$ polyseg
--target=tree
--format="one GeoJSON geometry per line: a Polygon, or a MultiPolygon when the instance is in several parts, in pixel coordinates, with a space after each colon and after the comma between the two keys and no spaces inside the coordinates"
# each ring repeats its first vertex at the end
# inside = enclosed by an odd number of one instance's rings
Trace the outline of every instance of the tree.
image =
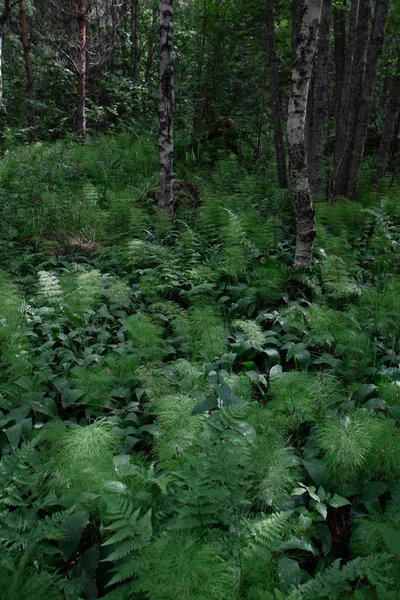
{"type": "Polygon", "coordinates": [[[31,45],[28,33],[27,18],[25,4],[25,0],[19,0],[19,10],[21,34],[21,40],[23,48],[26,73],[27,75],[27,92],[28,108],[27,112],[28,116],[28,127],[35,128],[36,118],[34,104],[34,81],[33,70],[31,60],[31,45]]]}
{"type": "Polygon", "coordinates": [[[284,189],[288,187],[286,163],[286,155],[284,143],[282,124],[282,107],[280,86],[276,37],[275,33],[273,0],[266,0],[266,17],[267,37],[270,71],[270,82],[272,98],[273,119],[274,127],[274,142],[277,164],[279,186],[284,189]]]}
{"type": "Polygon", "coordinates": [[[137,79],[139,68],[139,44],[138,46],[139,38],[139,0],[131,0],[131,61],[132,77],[135,81],[137,79]]]}
{"type": "Polygon", "coordinates": [[[353,141],[351,145],[351,151],[346,191],[346,196],[352,200],[356,199],[357,192],[362,160],[367,134],[369,121],[372,108],[375,82],[377,73],[378,65],[382,52],[385,34],[386,22],[388,14],[390,0],[377,0],[375,8],[374,18],[366,63],[365,73],[359,105],[358,116],[353,141]]]}
{"type": "Polygon", "coordinates": [[[160,152],[159,175],[159,190],[158,203],[161,210],[166,211],[172,218],[173,214],[173,193],[172,182],[173,176],[174,128],[174,83],[173,34],[174,30],[173,17],[173,0],[161,0],[160,5],[160,30],[161,34],[160,39],[160,102],[158,110],[159,122],[159,146],[160,152]]]}
{"type": "Polygon", "coordinates": [[[86,138],[86,85],[87,63],[87,58],[86,54],[87,50],[87,11],[86,0],[77,0],[78,41],[77,68],[77,132],[84,141],[86,138]]]}
{"type": "Polygon", "coordinates": [[[362,160],[372,106],[374,89],[378,66],[382,51],[390,0],[376,0],[371,34],[370,27],[372,8],[372,0],[353,0],[351,7],[349,30],[346,51],[345,65],[339,104],[335,151],[333,191],[335,195],[343,195],[355,201],[357,192],[362,160]]]}
{"type": "Polygon", "coordinates": [[[307,155],[309,179],[312,196],[315,198],[322,193],[322,180],[325,118],[327,110],[328,98],[328,67],[330,51],[330,31],[332,0],[323,0],[321,19],[315,64],[313,72],[309,94],[307,116],[307,155]]]}
{"type": "Polygon", "coordinates": [[[305,0],[302,14],[297,16],[302,21],[292,24],[298,32],[294,40],[293,56],[292,87],[289,105],[288,120],[287,124],[292,198],[296,223],[296,250],[294,262],[294,268],[309,268],[311,264],[316,230],[315,225],[315,209],[310,190],[306,150],[305,127],[308,94],[317,44],[322,8],[322,0],[305,0]]]}
{"type": "Polygon", "coordinates": [[[400,109],[400,51],[399,53],[397,63],[394,73],[391,74],[389,93],[386,109],[381,138],[376,159],[376,176],[378,180],[384,176],[387,162],[390,152],[390,147],[398,124],[400,109]]]}
{"type": "Polygon", "coordinates": [[[3,12],[0,16],[0,109],[3,104],[3,82],[2,61],[2,54],[4,35],[4,31],[5,25],[10,15],[11,10],[12,6],[10,0],[4,0],[4,5],[3,12]]]}

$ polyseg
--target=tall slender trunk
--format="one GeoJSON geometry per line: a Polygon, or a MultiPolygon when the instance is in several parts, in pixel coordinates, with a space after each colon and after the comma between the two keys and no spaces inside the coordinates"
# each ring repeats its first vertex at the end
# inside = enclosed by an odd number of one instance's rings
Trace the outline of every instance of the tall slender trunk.
{"type": "Polygon", "coordinates": [[[336,133],[334,159],[333,191],[335,195],[340,195],[344,193],[345,180],[340,176],[339,172],[346,153],[346,136],[348,108],[352,85],[353,64],[356,45],[358,18],[360,0],[351,0],[350,16],[345,55],[344,68],[342,79],[342,85],[338,92],[338,103],[336,127],[336,133]]]}
{"type": "Polygon", "coordinates": [[[131,62],[132,76],[133,80],[137,79],[139,68],[139,46],[138,42],[139,38],[139,0],[131,0],[131,62]]]}
{"type": "Polygon", "coordinates": [[[288,186],[286,160],[286,156],[283,133],[282,122],[282,111],[281,94],[279,80],[279,73],[277,47],[274,19],[274,11],[273,0],[266,0],[266,18],[267,40],[270,70],[270,80],[274,129],[274,142],[277,165],[279,187],[286,189],[288,186]]]}
{"type": "Polygon", "coordinates": [[[0,16],[0,110],[2,109],[3,103],[3,45],[5,25],[8,19],[11,9],[11,0],[4,0],[4,7],[3,12],[0,16]]]}
{"type": "Polygon", "coordinates": [[[340,114],[340,97],[343,84],[343,79],[346,57],[346,21],[344,5],[342,9],[334,7],[333,14],[334,36],[334,53],[335,75],[335,89],[336,107],[335,105],[336,123],[340,114]]]}
{"type": "Polygon", "coordinates": [[[359,8],[356,43],[356,50],[354,56],[351,83],[351,92],[349,98],[345,138],[345,150],[337,178],[338,183],[341,187],[341,193],[347,195],[346,191],[347,189],[351,158],[352,149],[355,141],[355,133],[359,114],[360,102],[364,81],[367,59],[368,45],[372,11],[372,0],[361,0],[359,8]]]}
{"type": "Polygon", "coordinates": [[[27,77],[28,120],[28,125],[31,129],[35,127],[36,119],[34,104],[34,79],[31,58],[31,43],[28,35],[27,18],[25,7],[25,0],[19,0],[21,33],[21,38],[24,54],[25,66],[27,77]]]}
{"type": "Polygon", "coordinates": [[[2,109],[3,103],[3,70],[2,66],[3,60],[3,48],[4,28],[4,24],[0,18],[0,110],[2,109]]]}
{"type": "Polygon", "coordinates": [[[287,122],[292,198],[296,223],[296,252],[294,262],[294,268],[310,268],[311,264],[315,237],[315,209],[309,184],[305,137],[305,126],[308,94],[317,44],[322,8],[322,0],[305,0],[301,26],[295,42],[292,78],[292,89],[289,102],[288,123],[287,122]]]}
{"type": "Polygon", "coordinates": [[[158,202],[160,209],[167,212],[172,218],[173,214],[173,190],[172,186],[173,174],[173,163],[174,141],[173,135],[174,123],[174,80],[173,35],[174,31],[173,18],[173,0],[161,0],[160,5],[160,28],[161,32],[160,37],[160,103],[158,111],[159,119],[160,177],[158,202]]]}
{"type": "Polygon", "coordinates": [[[78,18],[77,16],[78,26],[78,48],[77,81],[77,128],[78,134],[84,141],[86,138],[86,86],[87,64],[87,13],[86,0],[77,0],[78,18]]]}
{"type": "Polygon", "coordinates": [[[371,36],[370,44],[368,50],[364,81],[359,105],[358,116],[351,151],[346,190],[345,195],[351,200],[355,200],[357,193],[363,155],[373,101],[373,95],[378,67],[379,62],[382,52],[384,40],[390,0],[377,0],[375,6],[374,19],[371,36]]]}
{"type": "Polygon", "coordinates": [[[390,147],[394,137],[397,123],[398,123],[400,110],[400,55],[399,53],[396,72],[391,76],[389,94],[387,103],[381,138],[376,158],[376,177],[378,180],[382,179],[385,173],[387,161],[390,153],[390,147]]]}
{"type": "Polygon", "coordinates": [[[207,18],[208,0],[203,0],[203,10],[201,30],[201,37],[200,50],[197,67],[197,76],[196,103],[194,112],[193,129],[193,133],[195,138],[203,118],[204,110],[203,65],[207,31],[207,18]]]}
{"type": "Polygon", "coordinates": [[[152,11],[152,23],[148,39],[148,50],[146,63],[145,80],[146,86],[149,86],[152,72],[153,60],[156,45],[157,35],[159,25],[160,11],[160,7],[158,3],[153,0],[152,11]]]}
{"type": "Polygon", "coordinates": [[[322,193],[322,175],[324,140],[324,129],[328,96],[328,67],[330,51],[330,31],[332,0],[323,0],[323,3],[317,48],[317,54],[312,79],[312,83],[309,95],[309,99],[312,106],[312,117],[311,126],[307,128],[307,154],[309,179],[312,196],[315,198],[322,193]]]}

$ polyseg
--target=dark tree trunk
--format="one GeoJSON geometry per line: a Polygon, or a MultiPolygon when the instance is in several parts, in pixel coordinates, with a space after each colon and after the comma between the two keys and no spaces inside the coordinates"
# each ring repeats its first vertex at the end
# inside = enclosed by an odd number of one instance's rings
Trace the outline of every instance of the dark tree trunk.
{"type": "Polygon", "coordinates": [[[155,2],[153,2],[152,15],[152,23],[148,39],[148,51],[146,63],[145,80],[146,86],[149,86],[152,72],[154,52],[156,47],[157,37],[159,26],[160,10],[160,6],[155,2]]]}
{"type": "Polygon", "coordinates": [[[3,69],[2,65],[3,61],[3,47],[4,33],[5,25],[9,17],[11,9],[11,5],[10,0],[4,0],[4,7],[3,12],[0,16],[0,111],[3,105],[3,69]]]}
{"type": "Polygon", "coordinates": [[[3,50],[4,28],[4,23],[2,19],[1,17],[0,20],[0,111],[3,105],[3,70],[2,66],[3,60],[3,50]]]}
{"type": "Polygon", "coordinates": [[[399,119],[400,105],[400,55],[398,56],[397,68],[390,81],[389,97],[387,102],[385,115],[381,137],[376,159],[376,176],[377,180],[382,179],[385,174],[386,166],[390,153],[390,149],[395,133],[397,124],[399,119]]]}
{"type": "Polygon", "coordinates": [[[31,43],[28,34],[27,19],[25,7],[25,0],[19,0],[21,33],[21,38],[24,54],[25,66],[27,77],[27,88],[28,110],[28,126],[33,129],[35,127],[36,119],[34,104],[34,79],[32,66],[30,52],[31,54],[31,43]]]}
{"type": "Polygon", "coordinates": [[[132,76],[133,80],[137,80],[139,69],[139,4],[139,0],[131,0],[131,60],[132,76]]]}
{"type": "Polygon", "coordinates": [[[160,23],[161,27],[160,44],[160,103],[158,111],[159,119],[160,176],[158,202],[160,209],[166,212],[172,217],[173,215],[173,195],[172,182],[173,178],[174,126],[174,71],[173,48],[173,35],[174,31],[173,18],[173,0],[161,0],[160,5],[160,23]]]}
{"type": "Polygon", "coordinates": [[[77,0],[77,5],[78,15],[77,19],[78,23],[78,49],[77,72],[77,128],[78,134],[84,141],[86,138],[86,86],[87,64],[87,13],[86,0],[77,0]]]}
{"type": "Polygon", "coordinates": [[[377,0],[375,6],[374,19],[371,36],[370,45],[368,50],[365,73],[353,143],[351,145],[351,151],[346,191],[345,195],[351,200],[355,200],[356,198],[363,154],[367,135],[368,127],[373,101],[373,95],[378,67],[379,62],[382,52],[390,0],[377,0]]]}
{"type": "MultiPolygon", "coordinates": [[[[356,33],[356,44],[353,59],[350,84],[351,86],[347,104],[346,127],[344,132],[343,149],[335,179],[336,187],[335,192],[345,196],[346,194],[351,158],[351,154],[354,143],[360,105],[360,100],[363,87],[366,65],[369,33],[371,18],[372,4],[372,0],[360,0],[358,13],[356,33]]],[[[343,118],[342,114],[339,118],[343,118]]]]}
{"type": "Polygon", "coordinates": [[[328,68],[330,49],[330,31],[332,0],[323,0],[323,3],[317,48],[317,54],[312,79],[312,83],[309,95],[309,102],[312,108],[309,112],[312,116],[310,125],[307,129],[307,153],[309,180],[312,195],[314,199],[322,193],[322,175],[324,140],[324,129],[328,97],[328,68]]]}
{"type": "Polygon", "coordinates": [[[194,138],[196,137],[202,121],[204,113],[203,75],[204,55],[207,31],[207,18],[208,0],[203,0],[203,9],[201,33],[200,51],[198,59],[197,70],[197,85],[194,116],[193,129],[194,138]]]}
{"type": "Polygon", "coordinates": [[[346,22],[344,6],[343,9],[334,8],[333,13],[334,37],[334,52],[335,74],[335,82],[336,104],[335,110],[336,116],[336,121],[337,123],[340,113],[340,96],[343,85],[343,79],[346,57],[346,22]]]}
{"type": "Polygon", "coordinates": [[[311,194],[308,176],[308,171],[305,136],[305,126],[308,94],[317,44],[319,27],[321,18],[322,0],[305,0],[301,27],[297,27],[298,34],[296,36],[292,77],[292,89],[289,103],[288,122],[287,126],[291,181],[292,199],[296,223],[296,252],[294,262],[294,268],[311,268],[315,234],[315,209],[311,194]]]}
{"type": "Polygon", "coordinates": [[[272,105],[274,129],[274,142],[277,165],[279,187],[286,189],[288,186],[286,160],[286,156],[283,133],[282,122],[282,117],[281,94],[279,80],[279,74],[277,48],[274,20],[274,11],[273,0],[266,0],[266,17],[267,39],[270,70],[270,81],[272,101],[272,105]]]}
{"type": "Polygon", "coordinates": [[[346,142],[347,134],[347,119],[349,102],[351,93],[353,65],[355,50],[359,8],[360,0],[352,0],[351,4],[350,17],[347,40],[343,74],[341,80],[341,87],[338,91],[338,103],[336,127],[336,134],[334,158],[334,166],[333,191],[336,196],[344,193],[345,185],[345,180],[341,176],[341,166],[348,150],[346,142]]]}

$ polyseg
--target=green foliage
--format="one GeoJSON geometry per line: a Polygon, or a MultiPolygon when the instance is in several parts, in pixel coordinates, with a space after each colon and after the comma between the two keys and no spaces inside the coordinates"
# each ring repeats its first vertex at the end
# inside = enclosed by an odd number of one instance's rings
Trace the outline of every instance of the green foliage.
{"type": "Polygon", "coordinates": [[[371,456],[378,431],[378,422],[365,411],[357,410],[352,413],[344,415],[334,415],[323,422],[319,429],[319,440],[324,453],[324,460],[336,481],[348,481],[354,479],[366,465],[371,456]]]}
{"type": "Polygon", "coordinates": [[[318,243],[313,273],[291,273],[293,232],[286,219],[285,193],[277,193],[266,172],[244,169],[242,158],[219,153],[214,166],[201,159],[189,194],[195,204],[178,202],[179,217],[173,224],[161,219],[154,205],[156,154],[149,137],[121,134],[87,143],[44,144],[9,152],[0,167],[4,194],[0,203],[4,236],[0,251],[5,269],[0,271],[0,541],[3,559],[0,582],[9,598],[47,598],[171,599],[294,600],[302,598],[395,598],[398,590],[398,500],[400,320],[398,316],[397,211],[390,201],[375,201],[366,212],[357,204],[319,206],[318,243]]]}

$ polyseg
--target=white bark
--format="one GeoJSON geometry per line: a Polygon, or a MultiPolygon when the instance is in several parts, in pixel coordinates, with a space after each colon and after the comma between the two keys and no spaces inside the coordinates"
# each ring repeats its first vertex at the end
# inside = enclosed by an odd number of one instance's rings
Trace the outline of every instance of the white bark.
{"type": "Polygon", "coordinates": [[[310,268],[311,264],[315,237],[315,210],[309,185],[305,137],[305,127],[308,95],[321,18],[322,0],[306,0],[304,4],[301,27],[293,53],[294,61],[292,75],[292,89],[289,104],[288,123],[287,121],[289,156],[290,162],[292,199],[296,223],[296,251],[294,263],[294,268],[310,268]]]}
{"type": "Polygon", "coordinates": [[[160,5],[160,22],[161,26],[160,49],[160,103],[158,111],[159,117],[160,178],[159,187],[159,194],[158,203],[160,208],[173,216],[173,200],[172,191],[174,139],[174,72],[173,49],[173,0],[161,0],[160,5]]]}

